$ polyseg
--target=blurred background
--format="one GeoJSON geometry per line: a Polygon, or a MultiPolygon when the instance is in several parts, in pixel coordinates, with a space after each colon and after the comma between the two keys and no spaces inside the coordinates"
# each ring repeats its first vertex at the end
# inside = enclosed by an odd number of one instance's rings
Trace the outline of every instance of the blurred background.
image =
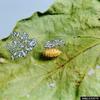
{"type": "Polygon", "coordinates": [[[54,0],[0,0],[0,39],[4,38],[8,36],[9,36],[9,35],[12,31],[17,21],[21,19],[26,18],[32,15],[34,12],[39,11],[43,12],[47,10],[49,7],[50,6],[52,5],[54,0]]]}

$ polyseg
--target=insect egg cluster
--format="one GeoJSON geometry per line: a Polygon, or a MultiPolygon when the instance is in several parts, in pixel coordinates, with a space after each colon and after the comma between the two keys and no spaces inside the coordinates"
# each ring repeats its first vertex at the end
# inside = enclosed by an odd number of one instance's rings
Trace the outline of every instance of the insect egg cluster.
{"type": "Polygon", "coordinates": [[[36,39],[32,38],[34,39],[29,39],[29,37],[27,33],[25,33],[13,32],[12,34],[11,32],[12,41],[6,45],[7,50],[8,49],[11,54],[11,58],[14,59],[21,57],[25,57],[28,53],[29,52],[32,50],[37,43],[36,39]]]}
{"type": "Polygon", "coordinates": [[[52,48],[58,46],[64,45],[65,43],[63,40],[59,39],[54,39],[56,40],[47,41],[44,47],[47,48],[52,48]]]}

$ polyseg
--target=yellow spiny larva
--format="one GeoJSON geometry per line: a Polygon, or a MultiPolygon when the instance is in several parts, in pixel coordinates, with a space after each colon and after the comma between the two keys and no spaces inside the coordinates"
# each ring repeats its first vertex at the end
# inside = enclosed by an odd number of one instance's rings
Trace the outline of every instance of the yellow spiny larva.
{"type": "Polygon", "coordinates": [[[57,57],[62,53],[59,49],[55,48],[46,48],[43,53],[44,58],[45,57],[52,58],[57,57]]]}

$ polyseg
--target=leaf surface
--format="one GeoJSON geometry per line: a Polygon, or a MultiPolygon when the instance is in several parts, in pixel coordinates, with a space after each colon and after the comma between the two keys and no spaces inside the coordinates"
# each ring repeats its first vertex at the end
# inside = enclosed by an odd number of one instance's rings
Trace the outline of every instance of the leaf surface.
{"type": "Polygon", "coordinates": [[[10,41],[12,41],[11,36],[7,38],[0,41],[0,57],[6,59],[7,63],[0,63],[0,100],[79,100],[81,96],[99,96],[100,94],[100,68],[97,68],[97,66],[100,66],[100,2],[96,0],[55,0],[55,3],[44,13],[37,12],[35,13],[29,18],[21,20],[17,23],[13,31],[20,32],[26,32],[29,34],[30,38],[36,38],[38,42],[37,46],[25,57],[24,58],[20,58],[14,61],[11,60],[10,55],[6,48],[4,48],[6,44],[10,41]],[[61,39],[65,41],[65,45],[57,48],[63,53],[60,56],[54,59],[48,60],[41,57],[41,55],[42,51],[43,53],[45,41],[46,42],[53,39],[61,39]]]}

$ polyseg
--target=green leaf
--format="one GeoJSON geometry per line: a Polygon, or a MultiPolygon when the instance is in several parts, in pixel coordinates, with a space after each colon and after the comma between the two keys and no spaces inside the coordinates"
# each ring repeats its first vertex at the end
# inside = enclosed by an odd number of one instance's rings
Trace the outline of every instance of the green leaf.
{"type": "Polygon", "coordinates": [[[10,55],[10,54],[5,47],[5,45],[11,41],[12,41],[11,35],[7,38],[0,41],[0,58],[6,59],[6,63],[0,63],[0,100],[80,100],[81,95],[82,96],[99,96],[100,94],[100,38],[100,2],[96,0],[55,0],[55,3],[45,13],[36,12],[29,18],[21,20],[17,23],[13,31],[20,32],[26,32],[29,34],[30,38],[36,38],[38,42],[37,46],[25,57],[17,59],[18,60],[11,60],[10,55]],[[44,59],[44,58],[40,56],[44,49],[44,45],[46,41],[54,39],[58,39],[56,38],[60,39],[59,38],[65,41],[65,46],[59,47],[58,49],[63,52],[62,53],[61,55],[54,59],[44,59]]]}

